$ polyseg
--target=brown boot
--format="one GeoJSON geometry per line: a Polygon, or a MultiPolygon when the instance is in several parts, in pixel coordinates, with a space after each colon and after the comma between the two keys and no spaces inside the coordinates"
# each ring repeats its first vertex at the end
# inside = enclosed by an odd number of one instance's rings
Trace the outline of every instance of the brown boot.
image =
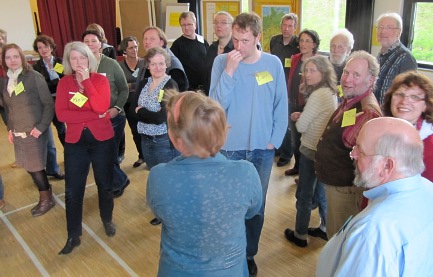
{"type": "Polygon", "coordinates": [[[37,205],[31,210],[32,216],[36,217],[44,214],[50,210],[51,208],[55,206],[55,201],[52,195],[52,193],[51,189],[46,191],[41,191],[39,192],[40,196],[40,199],[37,205]]]}

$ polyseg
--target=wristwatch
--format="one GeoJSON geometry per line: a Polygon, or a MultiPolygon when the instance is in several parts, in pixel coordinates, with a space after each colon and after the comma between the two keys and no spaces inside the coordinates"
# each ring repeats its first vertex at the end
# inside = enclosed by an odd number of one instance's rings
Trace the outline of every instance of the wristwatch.
{"type": "Polygon", "coordinates": [[[120,107],[116,106],[113,107],[118,110],[119,114],[120,112],[121,114],[122,110],[120,107]]]}

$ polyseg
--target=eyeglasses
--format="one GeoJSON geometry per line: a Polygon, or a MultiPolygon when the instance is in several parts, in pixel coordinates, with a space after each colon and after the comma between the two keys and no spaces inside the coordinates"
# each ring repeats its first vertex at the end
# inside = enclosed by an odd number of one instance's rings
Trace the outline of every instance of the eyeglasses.
{"type": "Polygon", "coordinates": [[[346,49],[346,46],[342,45],[338,45],[332,44],[330,45],[330,49],[334,49],[341,50],[346,49]]]}
{"type": "Polygon", "coordinates": [[[350,151],[349,156],[352,160],[357,160],[359,157],[364,156],[362,157],[380,156],[384,156],[380,154],[373,154],[369,155],[364,153],[360,150],[359,151],[359,146],[358,148],[356,144],[355,146],[352,147],[352,151],[350,151]],[[355,148],[357,149],[358,155],[355,154],[354,151],[355,153],[355,148]]]}
{"type": "Polygon", "coordinates": [[[301,39],[300,38],[299,43],[315,43],[311,40],[309,40],[307,39],[308,40],[301,39]]]}
{"type": "Polygon", "coordinates": [[[230,22],[222,21],[223,22],[214,21],[213,24],[217,26],[222,26],[232,24],[230,22]]]}
{"type": "Polygon", "coordinates": [[[195,24],[190,23],[188,24],[181,24],[182,29],[183,28],[185,28],[189,27],[189,28],[193,26],[195,24]]]}
{"type": "Polygon", "coordinates": [[[405,95],[404,93],[400,92],[398,93],[396,93],[392,94],[392,97],[399,100],[403,100],[407,97],[408,98],[410,102],[415,103],[426,100],[423,98],[417,95],[405,95]]]}
{"type": "Polygon", "coordinates": [[[389,31],[397,29],[401,29],[397,27],[387,26],[377,26],[376,29],[380,31],[385,31],[383,30],[388,31],[389,31]]]}

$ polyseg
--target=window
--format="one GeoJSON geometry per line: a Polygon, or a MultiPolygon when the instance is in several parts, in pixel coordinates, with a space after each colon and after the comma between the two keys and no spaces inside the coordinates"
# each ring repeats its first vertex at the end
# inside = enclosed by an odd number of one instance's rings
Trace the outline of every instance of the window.
{"type": "Polygon", "coordinates": [[[403,44],[407,45],[409,49],[411,49],[412,53],[417,61],[420,68],[426,68],[433,69],[433,39],[431,35],[433,32],[433,26],[431,23],[431,16],[433,13],[433,0],[415,1],[417,0],[407,0],[404,5],[403,18],[403,31],[401,39],[403,44]]]}
{"type": "Polygon", "coordinates": [[[302,0],[302,13],[300,27],[299,31],[306,28],[314,30],[317,32],[321,40],[319,49],[324,52],[329,52],[330,39],[334,31],[338,29],[345,28],[346,4],[346,0],[331,0],[327,1],[319,0],[302,0]]]}

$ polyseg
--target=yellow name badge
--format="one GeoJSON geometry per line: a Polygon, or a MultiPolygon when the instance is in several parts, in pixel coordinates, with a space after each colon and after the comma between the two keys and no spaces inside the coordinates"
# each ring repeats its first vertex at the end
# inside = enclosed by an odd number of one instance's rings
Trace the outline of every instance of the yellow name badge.
{"type": "Polygon", "coordinates": [[[81,108],[87,101],[88,99],[87,97],[79,92],[77,92],[70,100],[70,102],[77,106],[81,108]]]}
{"type": "Polygon", "coordinates": [[[64,68],[62,64],[58,63],[54,66],[54,69],[57,73],[62,74],[64,70],[64,68]]]}
{"type": "Polygon", "coordinates": [[[284,67],[286,68],[290,68],[291,66],[291,58],[285,58],[285,63],[284,67]]]}
{"type": "Polygon", "coordinates": [[[343,116],[342,123],[341,127],[345,127],[354,125],[356,121],[356,108],[352,108],[354,109],[349,110],[345,112],[344,112],[343,116]]]}
{"type": "Polygon", "coordinates": [[[163,98],[164,94],[164,90],[161,89],[159,92],[158,98],[158,102],[161,102],[163,98]]]}
{"type": "Polygon", "coordinates": [[[338,96],[341,97],[343,97],[344,96],[341,85],[338,85],[337,88],[338,92],[338,96]]]}
{"type": "Polygon", "coordinates": [[[25,90],[25,88],[22,82],[22,81],[18,84],[17,84],[14,91],[15,91],[15,95],[17,96],[25,90]]]}
{"type": "Polygon", "coordinates": [[[262,85],[267,83],[273,81],[273,77],[272,76],[268,71],[266,71],[262,72],[256,73],[256,80],[258,84],[258,85],[262,85]]]}

